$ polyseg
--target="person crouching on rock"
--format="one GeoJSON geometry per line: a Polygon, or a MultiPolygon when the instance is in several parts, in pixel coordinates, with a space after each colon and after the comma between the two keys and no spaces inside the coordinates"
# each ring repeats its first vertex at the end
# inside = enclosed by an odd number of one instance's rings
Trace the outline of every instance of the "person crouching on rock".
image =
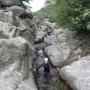
{"type": "Polygon", "coordinates": [[[39,68],[44,67],[44,74],[45,78],[46,76],[50,76],[51,75],[50,68],[51,67],[58,69],[60,68],[58,68],[51,63],[48,59],[49,58],[44,58],[44,63],[40,65],[40,66],[36,68],[36,70],[41,69],[39,68]]]}

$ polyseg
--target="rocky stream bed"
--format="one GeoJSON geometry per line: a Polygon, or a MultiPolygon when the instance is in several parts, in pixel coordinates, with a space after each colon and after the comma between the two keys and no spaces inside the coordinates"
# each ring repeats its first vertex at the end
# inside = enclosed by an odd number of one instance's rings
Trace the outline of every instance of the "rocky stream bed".
{"type": "MultiPolygon", "coordinates": [[[[37,71],[34,72],[34,73],[36,84],[38,88],[38,90],[72,90],[66,83],[66,82],[61,79],[59,75],[59,71],[53,68],[49,68],[51,69],[51,75],[46,77],[44,76],[44,72],[43,67],[37,71]]],[[[44,58],[47,57],[48,58],[47,54],[46,56],[44,49],[45,51],[46,45],[44,42],[40,42],[40,43],[35,44],[35,48],[36,48],[38,49],[35,49],[34,53],[35,52],[34,54],[35,58],[33,64],[33,69],[38,67],[39,66],[43,63],[44,63],[44,58]]]]}

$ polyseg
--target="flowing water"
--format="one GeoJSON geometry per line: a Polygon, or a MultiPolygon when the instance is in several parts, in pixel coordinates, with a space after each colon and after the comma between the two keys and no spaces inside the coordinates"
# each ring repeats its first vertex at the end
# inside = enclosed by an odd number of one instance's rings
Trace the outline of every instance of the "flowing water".
{"type": "MultiPolygon", "coordinates": [[[[72,89],[68,87],[64,81],[60,79],[59,74],[57,70],[53,68],[51,68],[51,75],[47,77],[44,77],[44,72],[43,67],[38,70],[39,71],[34,72],[36,82],[38,89],[39,90],[70,90],[72,89]]],[[[46,57],[44,53],[42,48],[42,44],[36,46],[38,47],[36,48],[39,48],[39,51],[34,51],[36,52],[35,55],[37,56],[35,60],[34,61],[34,66],[33,64],[34,68],[35,68],[39,66],[44,62],[44,58],[46,57]],[[41,45],[41,47],[39,46],[41,45]]]]}

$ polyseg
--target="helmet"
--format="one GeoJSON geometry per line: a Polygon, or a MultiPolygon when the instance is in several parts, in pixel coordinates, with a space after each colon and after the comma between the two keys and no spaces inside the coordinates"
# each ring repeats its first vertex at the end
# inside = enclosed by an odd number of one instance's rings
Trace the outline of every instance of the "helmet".
{"type": "Polygon", "coordinates": [[[45,63],[49,62],[48,61],[48,58],[44,58],[45,63]]]}
{"type": "Polygon", "coordinates": [[[41,53],[44,51],[40,50],[37,52],[41,53]]]}

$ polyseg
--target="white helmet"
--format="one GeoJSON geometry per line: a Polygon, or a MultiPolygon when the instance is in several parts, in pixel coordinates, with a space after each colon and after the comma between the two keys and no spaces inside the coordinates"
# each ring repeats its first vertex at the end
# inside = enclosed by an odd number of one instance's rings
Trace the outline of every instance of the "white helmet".
{"type": "Polygon", "coordinates": [[[37,52],[41,53],[44,51],[40,50],[37,52]]]}
{"type": "Polygon", "coordinates": [[[48,61],[48,58],[44,58],[44,60],[47,64],[48,61]]]}

